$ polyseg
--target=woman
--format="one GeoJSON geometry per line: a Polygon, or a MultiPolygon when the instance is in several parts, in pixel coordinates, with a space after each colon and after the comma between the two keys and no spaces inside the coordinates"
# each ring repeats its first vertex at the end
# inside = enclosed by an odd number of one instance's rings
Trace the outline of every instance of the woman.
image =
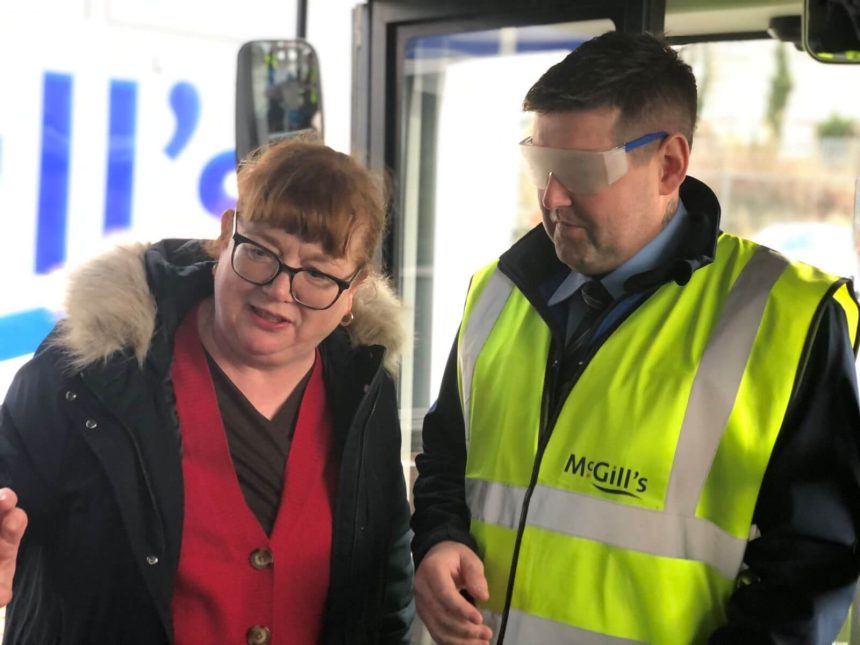
{"type": "Polygon", "coordinates": [[[223,214],[219,239],[210,242],[166,240],[150,247],[122,248],[80,270],[70,288],[67,316],[12,383],[0,419],[0,484],[17,492],[20,510],[8,489],[0,508],[0,580],[26,512],[29,521],[18,554],[13,599],[7,610],[6,643],[405,643],[412,615],[408,520],[394,385],[390,376],[402,334],[398,322],[399,305],[373,266],[385,223],[380,189],[354,160],[316,143],[289,142],[276,145],[240,167],[238,207],[223,214]]]}

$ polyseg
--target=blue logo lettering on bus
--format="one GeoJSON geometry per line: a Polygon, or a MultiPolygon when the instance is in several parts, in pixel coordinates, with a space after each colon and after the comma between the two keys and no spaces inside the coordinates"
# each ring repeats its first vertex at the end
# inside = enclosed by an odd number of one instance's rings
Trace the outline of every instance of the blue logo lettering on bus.
{"type": "Polygon", "coordinates": [[[200,111],[200,99],[196,89],[190,82],[179,82],[173,86],[170,95],[170,105],[176,119],[176,127],[172,138],[165,148],[165,154],[172,159],[176,158],[184,148],[193,135],[199,121],[200,111]]]}
{"type": "Polygon", "coordinates": [[[137,99],[137,83],[133,81],[112,80],[110,90],[110,114],[108,138],[108,157],[107,180],[103,231],[107,233],[128,228],[131,224],[133,179],[135,154],[137,99]]]}
{"type": "Polygon", "coordinates": [[[71,113],[72,79],[69,74],[45,73],[43,84],[44,98],[42,120],[42,139],[37,224],[37,234],[35,270],[37,274],[46,274],[64,263],[65,257],[71,134],[71,113]]]}
{"type": "MultiPolygon", "coordinates": [[[[224,190],[224,179],[235,170],[235,151],[229,150],[217,154],[209,160],[202,170],[198,186],[198,196],[203,207],[212,215],[219,216],[225,210],[235,206],[235,199],[224,190]]],[[[187,82],[179,82],[173,86],[170,95],[170,105],[176,119],[176,127],[172,138],[165,148],[165,154],[172,159],[176,159],[188,143],[197,127],[200,115],[200,101],[198,92],[192,84],[187,82]]]]}
{"type": "Polygon", "coordinates": [[[223,211],[235,207],[235,199],[224,190],[224,181],[228,175],[234,171],[236,162],[235,151],[231,149],[220,153],[211,159],[204,168],[201,174],[199,185],[199,198],[204,207],[211,215],[220,216],[223,211]]]}

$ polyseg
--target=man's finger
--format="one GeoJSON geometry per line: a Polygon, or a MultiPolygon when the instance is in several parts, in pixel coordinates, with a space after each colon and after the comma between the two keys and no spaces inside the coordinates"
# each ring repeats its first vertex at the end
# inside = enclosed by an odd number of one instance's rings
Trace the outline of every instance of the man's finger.
{"type": "Polygon", "coordinates": [[[444,578],[439,580],[429,574],[432,566],[424,569],[416,579],[415,587],[416,603],[419,616],[436,641],[442,644],[469,644],[476,645],[485,642],[492,636],[488,628],[480,624],[482,618],[479,612],[460,595],[449,574],[446,585],[444,578]]]}
{"type": "Polygon", "coordinates": [[[485,645],[493,635],[490,629],[483,625],[478,625],[447,613],[440,603],[428,598],[426,603],[418,603],[419,609],[418,613],[434,640],[441,645],[485,645]]]}
{"type": "Polygon", "coordinates": [[[444,627],[444,631],[448,636],[460,638],[482,638],[487,639],[492,636],[492,632],[483,623],[483,618],[480,612],[457,591],[452,594],[434,595],[431,606],[435,609],[435,619],[444,627]]]}
{"type": "Polygon", "coordinates": [[[446,612],[459,618],[474,623],[480,624],[483,620],[480,613],[460,592],[456,586],[451,585],[443,590],[435,592],[436,597],[446,612]]]}
{"type": "Polygon", "coordinates": [[[445,621],[447,615],[442,606],[434,596],[430,593],[420,590],[416,583],[416,603],[417,613],[435,641],[444,645],[444,643],[452,638],[445,621]]]}
{"type": "Polygon", "coordinates": [[[477,556],[464,558],[463,557],[461,566],[464,585],[468,593],[477,600],[486,602],[489,598],[488,586],[484,571],[483,565],[477,556]]]}

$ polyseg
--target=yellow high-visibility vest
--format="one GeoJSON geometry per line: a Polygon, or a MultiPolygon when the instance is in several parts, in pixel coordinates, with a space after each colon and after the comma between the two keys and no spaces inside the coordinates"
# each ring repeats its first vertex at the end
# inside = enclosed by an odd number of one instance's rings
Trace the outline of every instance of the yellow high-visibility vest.
{"type": "Polygon", "coordinates": [[[540,442],[541,405],[551,337],[547,324],[494,262],[474,275],[458,342],[458,380],[467,436],[466,493],[472,517],[471,530],[485,565],[491,600],[481,608],[489,625],[498,631],[510,580],[514,576],[505,634],[505,643],[647,643],[673,645],[703,642],[725,619],[725,604],[736,585],[746,545],[755,530],[752,520],[760,486],[799,373],[806,363],[810,333],[827,299],[836,299],[845,311],[853,345],[858,325],[858,306],[847,282],[742,239],[721,234],[714,263],[695,271],[687,285],[664,284],[615,329],[581,372],[545,442],[540,442]]]}

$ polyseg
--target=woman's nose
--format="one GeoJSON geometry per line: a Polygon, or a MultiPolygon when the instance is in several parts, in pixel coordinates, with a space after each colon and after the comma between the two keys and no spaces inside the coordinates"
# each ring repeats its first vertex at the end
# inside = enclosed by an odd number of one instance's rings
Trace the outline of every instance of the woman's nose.
{"type": "Polygon", "coordinates": [[[548,179],[547,186],[543,191],[541,197],[541,205],[548,210],[553,210],[561,207],[570,206],[572,203],[570,194],[557,178],[550,172],[548,179]]]}
{"type": "Polygon", "coordinates": [[[268,286],[268,288],[273,298],[281,302],[291,302],[293,299],[291,291],[291,284],[292,280],[287,271],[281,271],[278,275],[268,286]]]}

